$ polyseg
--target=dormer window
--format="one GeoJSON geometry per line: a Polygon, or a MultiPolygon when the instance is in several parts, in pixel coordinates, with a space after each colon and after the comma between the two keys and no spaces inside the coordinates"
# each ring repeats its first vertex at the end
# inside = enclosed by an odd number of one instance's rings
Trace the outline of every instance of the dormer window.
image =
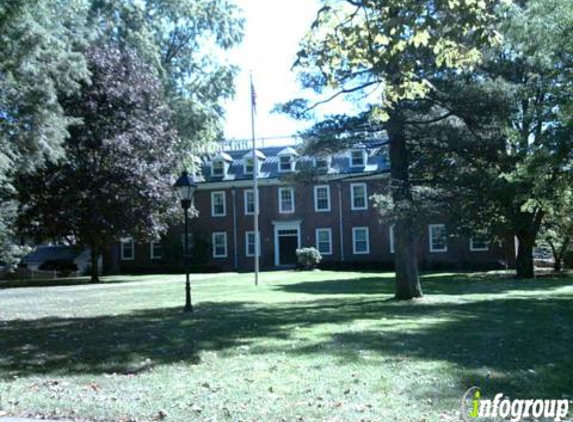
{"type": "Polygon", "coordinates": [[[315,160],[315,166],[316,170],[321,171],[327,171],[330,169],[331,161],[331,157],[317,157],[315,160]]]}
{"type": "Polygon", "coordinates": [[[279,157],[279,168],[281,172],[289,172],[294,170],[294,157],[292,156],[283,156],[279,157]]]}
{"type": "Polygon", "coordinates": [[[357,149],[355,150],[351,150],[350,157],[350,161],[351,167],[364,167],[366,163],[366,151],[362,149],[357,149]]]}
{"type": "Polygon", "coordinates": [[[244,170],[245,174],[252,174],[254,169],[254,159],[252,158],[246,158],[245,161],[244,166],[244,170]]]}
{"type": "Polygon", "coordinates": [[[223,160],[218,160],[213,162],[212,169],[212,175],[215,176],[224,176],[225,170],[225,165],[223,160]]]}
{"type": "MultiPolygon", "coordinates": [[[[252,175],[254,171],[254,158],[253,153],[254,152],[250,151],[243,156],[243,168],[244,174],[248,175],[252,175]]],[[[258,172],[260,172],[263,163],[266,157],[262,152],[257,150],[256,153],[258,168],[258,172]]]]}
{"type": "Polygon", "coordinates": [[[296,157],[299,154],[293,148],[289,147],[282,149],[278,154],[279,162],[278,164],[279,168],[279,172],[291,172],[295,170],[296,162],[296,157]]]}
{"type": "Polygon", "coordinates": [[[211,177],[226,177],[230,166],[230,164],[233,160],[231,156],[223,152],[221,152],[211,159],[211,177]]]}

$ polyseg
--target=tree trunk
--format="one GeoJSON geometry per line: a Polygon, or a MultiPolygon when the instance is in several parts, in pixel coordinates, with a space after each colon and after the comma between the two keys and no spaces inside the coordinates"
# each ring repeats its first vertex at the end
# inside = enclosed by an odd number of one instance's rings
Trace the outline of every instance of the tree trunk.
{"type": "Polygon", "coordinates": [[[558,273],[561,272],[562,268],[562,259],[560,258],[556,258],[554,264],[554,272],[558,273]]]}
{"type": "MultiPolygon", "coordinates": [[[[417,232],[411,212],[407,210],[404,215],[399,215],[395,227],[395,256],[396,288],[395,299],[400,300],[407,300],[422,297],[422,291],[419,279],[417,253],[417,232]]],[[[409,178],[409,157],[403,119],[398,112],[391,112],[388,123],[389,153],[391,174],[392,192],[394,203],[411,210],[413,205],[411,188],[409,178]]]]}
{"type": "Polygon", "coordinates": [[[98,262],[99,256],[99,252],[97,248],[97,247],[92,246],[91,249],[91,278],[90,282],[93,283],[98,283],[99,281],[98,262]]]}
{"type": "Polygon", "coordinates": [[[522,279],[533,278],[534,276],[533,249],[535,242],[535,235],[528,231],[517,232],[518,244],[518,251],[516,261],[516,267],[517,277],[522,279]]]}

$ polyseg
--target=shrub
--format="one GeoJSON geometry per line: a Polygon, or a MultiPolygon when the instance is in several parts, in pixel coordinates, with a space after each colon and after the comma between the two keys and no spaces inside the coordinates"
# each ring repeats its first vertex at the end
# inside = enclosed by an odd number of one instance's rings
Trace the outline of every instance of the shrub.
{"type": "Polygon", "coordinates": [[[316,248],[312,247],[307,248],[302,248],[296,250],[297,259],[300,266],[307,270],[313,269],[319,264],[322,259],[320,252],[316,248]]]}

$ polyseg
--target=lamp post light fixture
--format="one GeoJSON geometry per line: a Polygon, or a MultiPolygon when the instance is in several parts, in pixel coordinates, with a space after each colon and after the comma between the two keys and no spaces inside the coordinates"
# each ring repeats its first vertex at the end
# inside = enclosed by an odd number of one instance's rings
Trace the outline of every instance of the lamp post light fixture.
{"type": "Polygon", "coordinates": [[[189,274],[189,246],[188,223],[188,212],[192,203],[194,194],[198,186],[185,170],[183,172],[174,185],[182,207],[184,211],[184,228],[185,232],[184,243],[184,263],[186,274],[186,300],[184,310],[186,312],[190,312],[193,310],[191,302],[191,292],[189,274]]]}

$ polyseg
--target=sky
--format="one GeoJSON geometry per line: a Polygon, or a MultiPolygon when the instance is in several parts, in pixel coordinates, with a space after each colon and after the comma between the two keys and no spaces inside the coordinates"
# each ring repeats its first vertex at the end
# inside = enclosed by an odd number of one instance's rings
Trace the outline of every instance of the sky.
{"type": "Polygon", "coordinates": [[[226,103],[226,114],[225,135],[227,139],[251,139],[250,93],[249,72],[252,70],[257,100],[257,111],[255,129],[256,137],[273,137],[288,136],[310,125],[270,111],[275,104],[302,96],[295,73],[290,70],[295,58],[299,43],[313,21],[320,6],[319,0],[235,0],[243,10],[246,18],[244,42],[230,54],[229,59],[242,69],[236,79],[236,94],[234,99],[226,103]]]}

